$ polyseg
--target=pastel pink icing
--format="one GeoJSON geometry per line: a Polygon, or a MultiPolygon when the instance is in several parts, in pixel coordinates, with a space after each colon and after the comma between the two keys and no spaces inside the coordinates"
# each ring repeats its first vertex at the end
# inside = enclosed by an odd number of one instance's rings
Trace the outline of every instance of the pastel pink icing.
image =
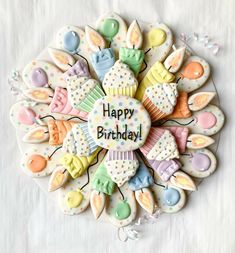
{"type": "Polygon", "coordinates": [[[87,119],[87,112],[80,111],[72,107],[68,99],[68,97],[67,90],[60,87],[56,87],[55,89],[54,96],[53,96],[51,104],[49,105],[51,112],[65,114],[67,114],[80,117],[84,119],[87,119]]]}
{"type": "Polygon", "coordinates": [[[107,161],[114,160],[137,160],[137,158],[134,152],[132,151],[117,151],[109,150],[108,154],[107,155],[107,161]]]}
{"type": "Polygon", "coordinates": [[[170,131],[175,138],[178,148],[179,152],[181,153],[185,152],[186,148],[187,140],[189,133],[189,129],[186,127],[172,126],[174,127],[163,127],[163,129],[166,129],[170,131]]]}
{"type": "Polygon", "coordinates": [[[21,107],[20,108],[18,112],[18,119],[20,123],[27,125],[31,125],[35,123],[35,121],[36,113],[31,109],[23,106],[21,107]]]}
{"type": "Polygon", "coordinates": [[[217,122],[217,119],[213,113],[209,112],[202,112],[198,115],[197,116],[197,122],[199,126],[205,129],[209,129],[215,126],[217,122]]]}

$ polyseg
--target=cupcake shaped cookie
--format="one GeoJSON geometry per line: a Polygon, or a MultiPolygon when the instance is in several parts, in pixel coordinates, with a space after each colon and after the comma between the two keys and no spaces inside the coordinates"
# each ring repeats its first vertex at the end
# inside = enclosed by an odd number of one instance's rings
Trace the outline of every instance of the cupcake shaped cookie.
{"type": "Polygon", "coordinates": [[[161,119],[172,113],[177,102],[177,98],[178,94],[177,89],[177,84],[175,83],[165,83],[163,84],[156,84],[153,86],[147,88],[144,94],[144,96],[142,102],[145,107],[149,113],[150,116],[152,121],[153,122],[157,120],[161,119]]]}
{"type": "Polygon", "coordinates": [[[103,81],[102,85],[107,95],[123,95],[127,96],[134,97],[135,94],[138,86],[138,82],[133,73],[129,67],[129,66],[119,60],[114,64],[114,65],[106,74],[103,81]]]}
{"type": "Polygon", "coordinates": [[[67,133],[66,137],[63,142],[63,151],[67,153],[74,154],[80,156],[88,156],[92,154],[97,148],[97,146],[92,138],[89,133],[87,123],[81,123],[73,126],[71,130],[67,133]]]}
{"type": "Polygon", "coordinates": [[[133,151],[123,151],[125,152],[119,151],[115,151],[109,150],[105,161],[105,166],[107,169],[107,171],[113,181],[120,187],[121,186],[132,177],[135,175],[137,168],[138,170],[139,164],[138,159],[133,151]]]}
{"type": "Polygon", "coordinates": [[[97,80],[91,79],[87,78],[89,77],[83,77],[71,76],[73,77],[69,77],[66,79],[67,83],[68,96],[72,106],[73,107],[77,109],[81,110],[85,112],[89,112],[91,111],[96,100],[97,100],[105,95],[97,80]]]}
{"type": "Polygon", "coordinates": [[[165,160],[170,160],[174,158],[179,158],[179,153],[177,145],[174,137],[171,133],[170,131],[165,129],[152,127],[150,130],[148,137],[145,143],[140,149],[141,151],[147,159],[152,160],[156,160],[160,161],[165,160]]]}

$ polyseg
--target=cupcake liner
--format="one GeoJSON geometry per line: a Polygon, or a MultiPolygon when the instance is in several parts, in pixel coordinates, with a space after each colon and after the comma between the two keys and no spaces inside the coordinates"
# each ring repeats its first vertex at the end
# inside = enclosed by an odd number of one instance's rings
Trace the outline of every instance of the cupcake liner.
{"type": "Polygon", "coordinates": [[[142,101],[142,103],[148,112],[150,116],[152,122],[159,120],[166,117],[167,115],[167,114],[163,112],[158,108],[156,106],[145,94],[142,101]]]}
{"type": "Polygon", "coordinates": [[[174,160],[165,161],[147,160],[148,162],[151,166],[156,172],[161,179],[161,180],[165,182],[168,181],[173,174],[180,169],[181,165],[180,162],[174,159],[174,160]]]}
{"type": "Polygon", "coordinates": [[[188,101],[188,93],[184,92],[180,92],[178,97],[177,99],[177,103],[172,114],[169,115],[165,118],[169,119],[172,119],[187,118],[191,117],[192,114],[189,108],[188,101]]]}
{"type": "Polygon", "coordinates": [[[174,136],[169,132],[171,131],[161,128],[153,128],[153,126],[150,130],[148,137],[145,143],[140,149],[140,151],[144,154],[147,159],[152,160],[160,160],[160,161],[164,160],[168,160],[179,157],[179,153],[177,145],[174,136]]]}
{"type": "Polygon", "coordinates": [[[81,103],[77,104],[77,108],[89,113],[93,108],[95,102],[99,99],[105,96],[105,95],[100,85],[96,85],[89,93],[86,97],[81,103]]]}
{"type": "Polygon", "coordinates": [[[134,85],[130,86],[117,88],[109,87],[104,87],[104,89],[107,95],[122,95],[132,97],[134,97],[137,89],[138,85],[134,85]]]}
{"type": "Polygon", "coordinates": [[[86,123],[81,123],[83,124],[79,124],[79,126],[82,130],[89,145],[89,149],[91,155],[98,147],[94,140],[89,133],[88,128],[88,124],[86,123]]]}

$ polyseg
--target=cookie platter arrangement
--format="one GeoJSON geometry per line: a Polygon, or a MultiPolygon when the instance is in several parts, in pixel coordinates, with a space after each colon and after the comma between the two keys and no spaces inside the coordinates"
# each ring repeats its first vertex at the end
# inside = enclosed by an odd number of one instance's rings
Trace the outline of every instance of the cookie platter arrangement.
{"type": "Polygon", "coordinates": [[[23,172],[32,178],[57,201],[63,214],[81,216],[87,213],[96,219],[109,221],[119,228],[125,227],[137,221],[143,214],[151,216],[158,213],[174,213],[179,211],[185,206],[188,193],[197,190],[198,181],[209,176],[217,169],[217,158],[210,148],[217,146],[217,135],[223,126],[225,118],[216,101],[217,96],[210,77],[210,66],[204,59],[192,53],[188,46],[175,40],[171,30],[165,24],[156,22],[148,24],[135,20],[128,25],[120,15],[110,12],[100,17],[95,24],[83,27],[68,25],[61,28],[48,48],[38,57],[22,68],[15,78],[12,88],[17,95],[16,100],[10,111],[10,119],[16,130],[16,135],[22,156],[20,166],[23,172]]]}

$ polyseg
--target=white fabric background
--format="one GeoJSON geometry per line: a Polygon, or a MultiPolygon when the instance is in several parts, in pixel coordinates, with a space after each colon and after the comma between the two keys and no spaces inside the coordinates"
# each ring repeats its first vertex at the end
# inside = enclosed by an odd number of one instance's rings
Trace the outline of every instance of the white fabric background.
{"type": "Polygon", "coordinates": [[[115,253],[119,252],[198,253],[229,253],[235,252],[235,239],[234,235],[235,221],[235,133],[234,129],[235,119],[234,111],[235,81],[235,52],[234,48],[235,6],[235,1],[229,0],[184,0],[180,1],[160,0],[128,0],[118,1],[98,0],[94,1],[82,0],[0,0],[0,29],[1,33],[0,42],[1,47],[0,88],[0,103],[1,112],[0,129],[1,133],[0,146],[1,165],[0,174],[0,252],[5,253],[24,252],[37,253],[110,252],[115,253]],[[17,146],[13,128],[9,122],[8,111],[14,100],[9,91],[6,79],[12,69],[19,68],[35,57],[52,39],[56,31],[63,25],[68,24],[83,25],[91,22],[108,10],[114,10],[130,20],[134,18],[141,19],[145,21],[154,21],[159,17],[176,33],[185,32],[190,33],[194,31],[211,36],[223,46],[221,53],[216,57],[202,47],[192,46],[209,61],[213,69],[213,74],[221,99],[221,105],[227,116],[227,123],[222,132],[221,141],[219,148],[219,164],[218,171],[200,185],[199,191],[191,195],[187,205],[179,214],[161,216],[157,224],[149,225],[144,228],[144,237],[140,241],[123,243],[117,239],[116,230],[111,224],[100,223],[92,220],[88,221],[79,216],[69,217],[63,215],[58,208],[57,204],[48,199],[35,183],[21,172],[19,166],[20,154],[17,146]]]}

